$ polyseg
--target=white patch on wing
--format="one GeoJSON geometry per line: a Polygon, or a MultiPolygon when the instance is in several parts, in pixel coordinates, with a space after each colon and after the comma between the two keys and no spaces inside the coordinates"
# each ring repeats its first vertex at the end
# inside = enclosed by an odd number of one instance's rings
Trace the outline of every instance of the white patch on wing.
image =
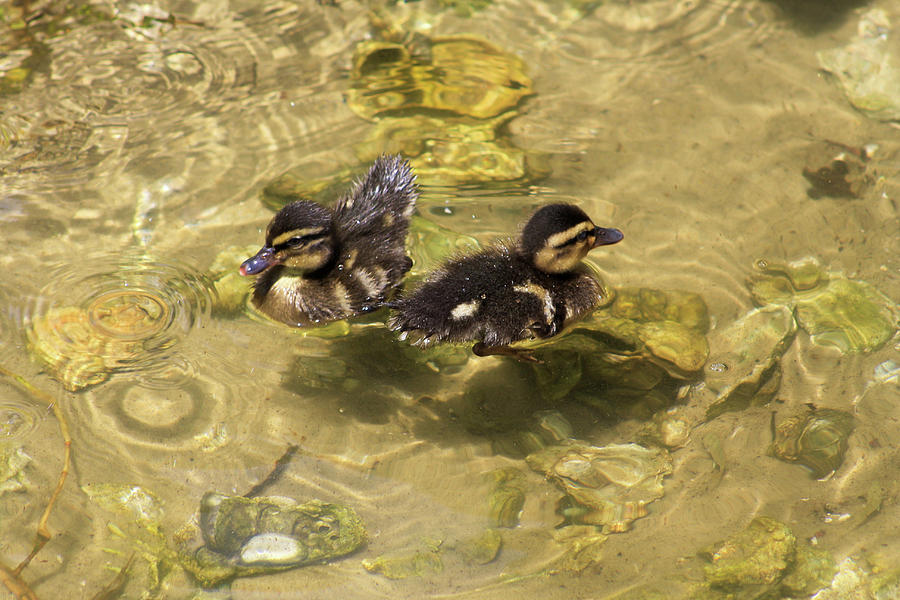
{"type": "Polygon", "coordinates": [[[366,292],[371,299],[379,296],[381,289],[378,284],[378,282],[372,274],[362,269],[357,269],[352,272],[354,276],[361,286],[366,292]]]}
{"type": "Polygon", "coordinates": [[[383,290],[388,286],[389,282],[386,269],[374,265],[367,268],[367,272],[374,280],[379,290],[383,290]]]}
{"type": "Polygon", "coordinates": [[[334,295],[337,302],[342,310],[347,313],[352,312],[352,307],[347,288],[341,283],[335,280],[334,285],[334,295]]]}
{"type": "Polygon", "coordinates": [[[450,315],[455,321],[474,316],[480,307],[482,301],[478,300],[472,300],[472,301],[461,303],[459,304],[451,310],[450,315]]]}
{"type": "Polygon", "coordinates": [[[548,290],[530,281],[525,284],[514,286],[512,290],[522,293],[531,294],[537,297],[542,304],[545,321],[546,325],[552,323],[555,315],[555,310],[551,296],[548,290]]]}
{"type": "Polygon", "coordinates": [[[352,249],[348,254],[346,259],[343,264],[346,269],[351,269],[355,263],[356,259],[358,255],[358,250],[352,249]]]}

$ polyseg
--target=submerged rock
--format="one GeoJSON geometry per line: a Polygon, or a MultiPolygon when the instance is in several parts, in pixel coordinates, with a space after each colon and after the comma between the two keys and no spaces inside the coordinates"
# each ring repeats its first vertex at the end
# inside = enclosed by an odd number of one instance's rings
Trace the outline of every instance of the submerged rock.
{"type": "Polygon", "coordinates": [[[13,447],[10,445],[0,444],[0,496],[8,492],[14,492],[27,490],[31,485],[25,473],[25,467],[32,461],[31,457],[26,454],[21,446],[13,447]]]}
{"type": "Polygon", "coordinates": [[[603,296],[609,300],[590,317],[575,324],[558,336],[530,344],[541,363],[534,366],[536,381],[545,400],[554,401],[571,395],[602,410],[620,411],[624,408],[622,398],[641,400],[647,410],[643,410],[631,402],[627,408],[635,414],[644,413],[651,414],[675,401],[673,380],[693,379],[699,376],[708,354],[708,346],[705,334],[708,327],[708,315],[705,303],[696,294],[674,290],[664,291],[642,288],[624,288],[613,294],[605,290],[603,296]]]}
{"type": "MultiPolygon", "coordinates": [[[[546,176],[551,172],[545,155],[516,147],[508,138],[505,125],[516,116],[520,101],[534,93],[522,59],[474,36],[448,36],[431,38],[421,33],[407,33],[388,21],[395,17],[385,13],[383,22],[377,16],[373,34],[377,39],[361,42],[355,50],[346,99],[350,110],[375,124],[365,139],[354,145],[354,165],[370,163],[381,154],[401,154],[408,160],[421,187],[473,184],[482,187],[519,186],[546,176]]],[[[291,200],[302,199],[330,202],[363,173],[361,166],[346,166],[311,177],[309,165],[301,165],[282,175],[264,188],[261,198],[266,205],[276,210],[291,200]]]]}
{"type": "Polygon", "coordinates": [[[533,93],[530,78],[525,74],[524,63],[518,58],[479,38],[464,36],[447,36],[428,39],[416,46],[386,41],[369,40],[358,45],[354,54],[350,89],[347,94],[347,104],[356,114],[371,120],[386,116],[426,110],[447,112],[452,115],[473,117],[481,119],[493,117],[514,107],[525,97],[533,93]]]}
{"type": "Polygon", "coordinates": [[[771,585],[778,581],[792,562],[796,551],[797,541],[790,529],[783,524],[768,517],[756,517],[745,529],[726,540],[711,553],[710,564],[705,567],[706,580],[710,585],[724,587],[747,585],[771,585]]]}
{"type": "MultiPolygon", "coordinates": [[[[550,173],[545,155],[523,150],[508,140],[504,132],[505,124],[516,115],[510,111],[492,119],[480,120],[467,117],[442,117],[416,114],[386,118],[376,123],[364,140],[353,147],[358,165],[366,165],[382,154],[402,154],[415,172],[420,187],[474,184],[483,187],[507,186],[512,182],[518,185],[539,180],[550,173]]],[[[309,167],[300,165],[279,176],[264,187],[261,196],[263,204],[275,210],[294,200],[303,199],[329,204],[365,173],[362,166],[343,167],[319,177],[309,177],[309,167]]]]}
{"type": "Polygon", "coordinates": [[[377,123],[363,142],[355,146],[355,153],[361,161],[366,162],[383,153],[398,153],[407,157],[422,186],[451,186],[466,183],[476,183],[483,186],[495,186],[510,182],[523,183],[538,180],[550,173],[544,155],[519,149],[506,136],[504,127],[517,113],[509,112],[490,119],[480,120],[467,117],[442,118],[428,114],[386,118],[377,123]]]}
{"type": "Polygon", "coordinates": [[[543,572],[550,574],[565,572],[580,573],[591,566],[600,563],[602,556],[602,547],[608,536],[598,531],[596,527],[575,525],[554,530],[553,535],[555,540],[563,549],[562,554],[543,572]]]}
{"type": "Polygon", "coordinates": [[[874,175],[868,172],[868,161],[877,146],[871,145],[855,148],[835,143],[827,143],[821,150],[821,154],[828,153],[827,159],[820,155],[819,161],[811,167],[804,167],[802,173],[811,186],[807,191],[808,196],[815,199],[825,196],[835,198],[860,198],[878,181],[874,175]],[[840,152],[834,155],[835,147],[840,148],[840,152]],[[819,165],[827,160],[827,164],[819,165]]]}
{"type": "Polygon", "coordinates": [[[257,246],[232,246],[219,253],[210,267],[209,272],[216,293],[213,305],[213,313],[222,316],[233,316],[245,311],[252,288],[253,278],[241,276],[238,269],[247,256],[251,256],[258,250],[257,246]]]}
{"type": "Polygon", "coordinates": [[[896,330],[898,317],[897,304],[882,294],[868,283],[847,279],[839,274],[827,273],[815,259],[808,258],[789,263],[761,260],[757,262],[757,272],[750,278],[749,287],[755,301],[761,304],[783,305],[793,309],[800,327],[810,335],[815,343],[833,346],[844,352],[854,353],[874,351],[892,337],[896,330]]]}
{"type": "Polygon", "coordinates": [[[543,473],[566,494],[560,504],[566,523],[601,526],[604,533],[626,531],[634,520],[648,514],[647,505],[663,496],[663,478],[672,472],[671,460],[666,450],[646,448],[636,444],[615,444],[603,447],[597,447],[578,442],[548,447],[527,457],[526,461],[533,470],[543,473]]]}
{"type": "Polygon", "coordinates": [[[657,412],[641,429],[639,434],[643,440],[672,449],[682,447],[689,442],[692,422],[676,409],[670,409],[657,412]]]}
{"type": "Polygon", "coordinates": [[[870,116],[882,120],[900,120],[900,38],[894,30],[886,12],[881,9],[871,9],[860,16],[857,38],[846,46],[817,53],[820,65],[837,79],[852,105],[870,116]]]}
{"type": "Polygon", "coordinates": [[[827,586],[836,570],[834,562],[829,552],[797,540],[790,528],[776,520],[764,516],[755,518],[745,529],[733,535],[710,551],[706,556],[710,563],[704,567],[706,583],[691,596],[710,600],[732,598],[781,598],[806,596],[827,586]]]}
{"type": "Polygon", "coordinates": [[[497,556],[500,551],[502,543],[502,537],[499,531],[495,529],[486,529],[478,534],[460,541],[454,545],[454,549],[461,556],[465,563],[472,565],[484,565],[493,561],[497,556]]]}
{"type": "Polygon", "coordinates": [[[809,595],[825,587],[833,578],[837,570],[834,559],[828,551],[804,543],[797,546],[793,566],[781,582],[781,586],[784,591],[793,595],[809,595]]]}
{"type": "Polygon", "coordinates": [[[773,451],[778,458],[790,462],[798,462],[811,470],[814,477],[821,478],[830,474],[841,466],[848,446],[848,439],[854,428],[854,418],[850,413],[831,409],[811,409],[800,415],[785,419],[776,427],[773,451]]]}
{"type": "Polygon", "coordinates": [[[578,324],[572,329],[572,335],[581,335],[590,339],[595,350],[605,347],[607,353],[621,356],[619,363],[635,360],[643,360],[660,367],[670,376],[681,379],[691,378],[701,370],[708,354],[708,345],[705,335],[709,325],[707,307],[698,294],[676,290],[663,291],[646,288],[623,288],[616,291],[613,301],[606,307],[595,312],[593,317],[578,324]]]}
{"type": "Polygon", "coordinates": [[[704,386],[691,391],[692,403],[705,407],[705,419],[712,419],[726,412],[742,410],[750,406],[762,405],[770,401],[778,390],[781,378],[781,358],[793,339],[798,327],[791,310],[783,306],[767,306],[749,312],[728,326],[713,331],[710,336],[711,358],[706,370],[704,386]]]}
{"type": "Polygon", "coordinates": [[[488,498],[489,511],[489,521],[492,527],[514,528],[518,525],[520,516],[524,506],[525,498],[525,475],[518,469],[510,467],[495,470],[489,473],[488,477],[494,482],[488,498]]]}
{"type": "Polygon", "coordinates": [[[88,497],[102,508],[111,512],[124,512],[132,519],[138,522],[154,526],[161,520],[163,512],[160,502],[153,493],[137,485],[96,483],[83,485],[82,489],[88,497]]]}
{"type": "Polygon", "coordinates": [[[156,324],[165,318],[164,309],[149,301],[143,306],[116,306],[98,321],[90,311],[80,307],[54,308],[32,320],[26,331],[29,349],[35,357],[46,363],[54,377],[69,391],[77,391],[106,381],[112,373],[133,361],[147,350],[140,335],[144,330],[156,328],[156,324]]]}
{"type": "Polygon", "coordinates": [[[365,541],[365,529],[357,514],[350,507],[313,500],[300,504],[290,498],[272,497],[250,498],[224,495],[210,492],[202,498],[200,512],[200,529],[203,544],[192,550],[186,548],[182,553],[182,565],[206,588],[231,578],[268,573],[320,562],[346,555],[358,549],[365,541]]]}
{"type": "Polygon", "coordinates": [[[441,542],[437,541],[432,543],[427,543],[422,548],[379,556],[373,559],[364,559],[361,564],[368,572],[379,574],[390,579],[404,579],[412,577],[421,577],[442,572],[444,567],[442,559],[441,542]]]}

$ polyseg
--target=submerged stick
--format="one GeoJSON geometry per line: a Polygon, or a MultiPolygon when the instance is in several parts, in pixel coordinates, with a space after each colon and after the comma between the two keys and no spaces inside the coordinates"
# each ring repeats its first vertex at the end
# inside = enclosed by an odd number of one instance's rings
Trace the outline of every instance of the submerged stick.
{"type": "Polygon", "coordinates": [[[291,445],[281,457],[277,460],[273,469],[265,479],[252,487],[251,490],[244,495],[245,498],[251,498],[258,497],[264,490],[275,482],[281,475],[286,468],[293,457],[299,449],[299,445],[291,445]]]}
{"type": "Polygon", "coordinates": [[[111,600],[119,598],[124,587],[127,582],[128,574],[135,557],[134,551],[130,556],[125,565],[120,569],[118,573],[112,581],[95,595],[90,600],[111,600]]]}
{"type": "Polygon", "coordinates": [[[0,562],[0,579],[9,591],[19,600],[38,600],[38,598],[26,583],[11,569],[0,562]]]}
{"type": "Polygon", "coordinates": [[[23,377],[12,372],[0,366],[0,375],[11,379],[32,396],[49,407],[57,419],[65,447],[63,467],[60,473],[57,484],[39,521],[34,544],[30,553],[15,569],[9,569],[0,563],[0,577],[8,589],[19,599],[37,600],[37,597],[20,576],[21,572],[26,568],[37,554],[53,536],[47,525],[50,514],[67,478],[71,462],[71,439],[67,422],[55,398],[34,386],[23,377]]]}

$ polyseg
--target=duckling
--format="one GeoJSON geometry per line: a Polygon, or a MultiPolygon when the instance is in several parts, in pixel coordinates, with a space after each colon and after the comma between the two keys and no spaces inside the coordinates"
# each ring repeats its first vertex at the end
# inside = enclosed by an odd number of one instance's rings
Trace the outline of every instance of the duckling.
{"type": "Polygon", "coordinates": [[[377,309],[385,302],[412,263],[405,250],[405,238],[418,195],[415,176],[407,162],[398,156],[382,156],[375,161],[365,177],[335,203],[332,209],[307,200],[298,200],[283,207],[268,224],[264,245],[256,255],[244,261],[240,268],[241,275],[256,275],[252,303],[270,318],[295,326],[307,326],[351,317],[377,309]]]}
{"type": "Polygon", "coordinates": [[[476,254],[451,259],[431,273],[418,288],[389,304],[394,311],[388,325],[400,334],[401,341],[413,333],[413,343],[426,348],[430,343],[475,341],[473,352],[477,355],[508,354],[520,359],[534,361],[528,352],[507,347],[512,343],[523,340],[550,337],[560,332],[564,326],[591,311],[600,302],[602,291],[599,282],[578,266],[592,248],[619,242],[624,236],[618,229],[597,227],[580,208],[569,204],[551,204],[538,209],[524,227],[517,242],[499,241],[476,254]]]}

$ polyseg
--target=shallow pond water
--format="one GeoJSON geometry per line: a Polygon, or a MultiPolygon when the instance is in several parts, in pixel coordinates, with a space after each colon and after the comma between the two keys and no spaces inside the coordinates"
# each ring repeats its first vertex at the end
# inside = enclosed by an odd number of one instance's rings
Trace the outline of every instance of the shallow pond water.
{"type": "MultiPolygon", "coordinates": [[[[900,132],[883,102],[900,104],[895,66],[900,60],[900,6],[890,1],[819,3],[810,1],[704,0],[423,2],[235,2],[76,3],[32,2],[0,7],[0,366],[51,395],[69,427],[73,464],[47,524],[53,537],[20,575],[39,598],[126,597],[341,598],[633,598],[808,597],[830,582],[830,574],[801,586],[791,565],[768,578],[729,580],[728,548],[757,530],[778,531],[788,566],[809,549],[825,550],[846,580],[816,597],[897,592],[900,569],[900,387],[897,301],[900,296],[900,132]],[[382,152],[403,152],[420,173],[421,194],[409,244],[416,278],[447,253],[513,233],[539,204],[577,202],[598,224],[620,228],[626,239],[590,255],[610,289],[702,299],[707,315],[688,326],[710,343],[698,370],[675,369],[668,342],[611,333],[628,353],[573,335],[543,371],[499,357],[478,358],[462,347],[424,353],[389,334],[383,313],[309,332],[266,321],[223,293],[224,250],[257,246],[286,180],[328,198],[382,152]],[[365,545],[320,564],[236,579],[206,593],[179,563],[177,548],[198,526],[205,493],[241,496],[262,482],[289,448],[297,447],[263,494],[351,506],[368,533],[365,545]],[[599,466],[600,447],[634,444],[666,453],[655,471],[633,457],[599,466]],[[825,71],[839,47],[882,67],[874,84],[856,62],[837,78],[825,71]],[[842,294],[808,325],[809,287],[835,281],[842,294]],[[779,278],[780,300],[765,308],[751,289],[762,273],[779,278]],[[566,458],[551,469],[530,469],[524,456],[558,444],[566,458]],[[597,493],[617,519],[613,528],[581,504],[597,493]],[[834,330],[869,336],[856,348],[826,343],[834,330]],[[841,423],[802,427],[839,411],[841,423]],[[652,482],[653,494],[635,494],[640,481],[652,482]],[[788,323],[799,305],[808,318],[788,323]],[[811,284],[804,264],[818,265],[811,284]]],[[[26,558],[62,467],[64,446],[57,417],[40,398],[6,375],[0,381],[0,563],[12,568],[26,558]]],[[[644,331],[685,316],[634,314],[627,331],[644,331]]]]}

